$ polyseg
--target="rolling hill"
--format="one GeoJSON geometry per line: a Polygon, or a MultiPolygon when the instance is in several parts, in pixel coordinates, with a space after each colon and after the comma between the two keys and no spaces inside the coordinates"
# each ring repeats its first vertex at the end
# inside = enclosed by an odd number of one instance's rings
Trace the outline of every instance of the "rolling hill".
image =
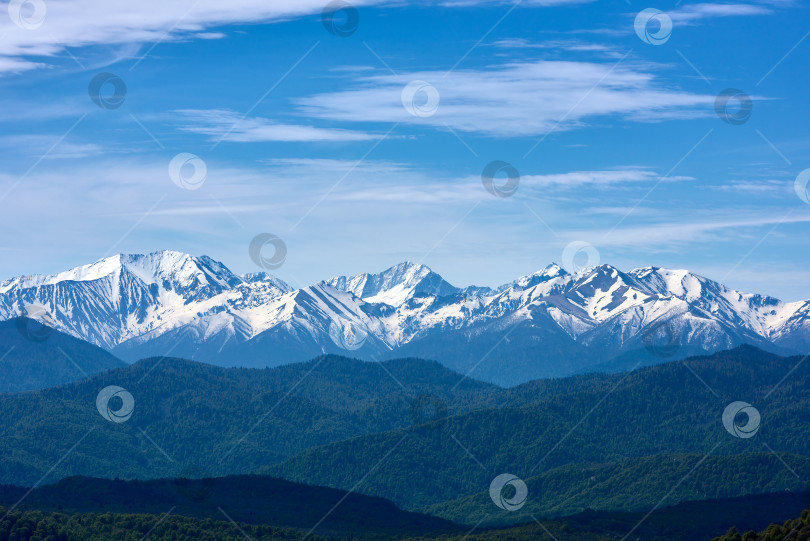
{"type": "MultiPolygon", "coordinates": [[[[363,479],[362,492],[389,498],[405,509],[427,510],[474,525],[486,509],[491,523],[525,520],[521,513],[495,512],[485,493],[497,474],[511,473],[525,480],[530,487],[526,508],[545,516],[587,508],[637,510],[651,505],[668,495],[667,504],[694,498],[730,497],[752,493],[803,488],[808,478],[810,399],[806,393],[810,369],[800,357],[780,358],[748,346],[708,356],[646,368],[627,374],[585,377],[587,384],[564,393],[535,394],[533,400],[457,414],[431,430],[402,429],[364,436],[309,449],[284,462],[261,471],[296,481],[346,488],[363,479]],[[736,438],[725,429],[720,419],[727,405],[740,399],[752,403],[762,414],[761,426],[753,439],[736,438]],[[390,450],[385,469],[372,476],[363,477],[376,460],[390,450]],[[695,469],[694,477],[684,477],[695,469]]],[[[521,386],[506,392],[520,394],[521,386]]]]}
{"type": "Polygon", "coordinates": [[[806,393],[810,368],[800,357],[784,358],[748,346],[725,352],[640,369],[626,374],[592,374],[552,380],[541,380],[506,389],[460,376],[435,362],[411,359],[373,363],[332,356],[272,369],[228,369],[172,358],[155,358],[58,388],[0,397],[0,450],[3,454],[2,483],[32,486],[46,474],[45,483],[75,475],[129,479],[172,478],[189,471],[211,476],[255,473],[389,499],[407,511],[428,512],[455,522],[495,526],[515,524],[533,517],[553,517],[590,509],[640,512],[657,504],[804,489],[809,475],[810,398],[806,393]],[[524,508],[515,512],[499,511],[488,497],[490,482],[504,472],[525,479],[530,492],[524,508]],[[753,438],[736,438],[725,429],[721,418],[726,406],[743,399],[761,412],[761,425],[753,438]],[[111,422],[98,413],[95,397],[110,384],[124,389],[133,396],[134,410],[126,422],[111,422]]]}
{"type": "Polygon", "coordinates": [[[31,486],[56,463],[48,481],[72,475],[131,478],[174,477],[188,467],[200,468],[212,475],[255,472],[260,467],[279,462],[306,448],[370,433],[405,427],[431,419],[438,412],[467,411],[499,391],[497,387],[461,377],[436,363],[411,359],[373,363],[326,355],[308,362],[271,369],[224,368],[172,358],[153,358],[61,387],[28,393],[0,396],[0,453],[3,457],[0,482],[31,486]],[[122,423],[110,422],[100,415],[95,402],[100,391],[109,386],[121,387],[133,396],[134,408],[130,419],[122,423]]]}
{"type": "MultiPolygon", "coordinates": [[[[261,509],[246,522],[237,521],[223,508],[215,510],[220,514],[212,518],[190,517],[177,513],[175,508],[164,509],[162,514],[146,514],[141,510],[150,505],[139,498],[125,513],[106,511],[97,500],[98,492],[91,486],[99,480],[83,479],[85,491],[60,497],[58,490],[52,490],[47,499],[41,497],[38,502],[44,509],[17,509],[8,512],[0,506],[0,540],[28,538],[32,534],[61,541],[105,541],[112,538],[136,541],[148,537],[156,541],[184,539],[220,540],[255,539],[270,541],[309,539],[313,541],[339,539],[403,541],[518,541],[554,538],[558,541],[606,541],[630,537],[637,541],[704,541],[728,531],[719,541],[742,541],[737,531],[764,529],[771,522],[787,522],[772,526],[760,537],[750,537],[745,539],[781,541],[807,525],[806,511],[800,521],[788,520],[803,513],[801,503],[807,503],[810,493],[799,495],[781,493],[730,499],[685,502],[671,507],[662,507],[653,514],[586,510],[575,515],[549,520],[537,520],[506,528],[476,527],[436,534],[435,523],[428,518],[424,524],[409,522],[408,528],[426,526],[427,530],[415,536],[403,532],[377,531],[372,527],[365,531],[356,531],[354,522],[347,522],[340,516],[331,519],[330,526],[345,529],[309,534],[307,529],[294,529],[253,522],[260,516],[279,515],[274,511],[261,509]],[[94,512],[65,512],[54,509],[63,506],[71,509],[88,505],[102,509],[94,512]]],[[[124,494],[132,491],[123,481],[115,484],[124,494]]],[[[254,502],[246,502],[248,509],[254,506],[254,502]]],[[[375,516],[369,522],[373,525],[375,516]]]]}
{"type": "Polygon", "coordinates": [[[133,513],[158,515],[169,512],[175,515],[221,521],[225,515],[235,522],[307,531],[312,530],[320,534],[378,534],[404,536],[459,532],[461,527],[439,518],[402,511],[387,500],[321,487],[302,485],[268,477],[254,476],[229,476],[217,478],[195,479],[188,478],[141,481],[110,480],[79,477],[66,478],[55,484],[42,486],[27,494],[26,488],[3,486],[0,498],[0,505],[10,509],[21,499],[20,508],[65,512],[70,514],[93,513],[133,513]]]}

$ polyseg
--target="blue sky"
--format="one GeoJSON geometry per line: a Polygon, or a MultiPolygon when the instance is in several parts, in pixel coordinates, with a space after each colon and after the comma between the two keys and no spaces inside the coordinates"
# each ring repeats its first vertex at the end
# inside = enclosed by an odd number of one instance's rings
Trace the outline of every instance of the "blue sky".
{"type": "MultiPolygon", "coordinates": [[[[238,273],[258,270],[248,254],[249,241],[260,233],[274,233],[287,244],[287,260],[273,273],[297,286],[334,275],[380,270],[405,259],[426,263],[455,285],[496,285],[564,259],[566,247],[589,246],[572,261],[579,264],[587,254],[623,269],[652,265],[689,269],[737,288],[794,300],[810,298],[807,240],[810,207],[795,191],[796,177],[810,166],[808,82],[810,12],[807,6],[791,1],[675,2],[525,0],[516,4],[481,0],[403,3],[355,2],[359,25],[350,36],[331,34],[322,23],[323,2],[276,0],[141,2],[125,8],[96,0],[12,1],[0,27],[0,126],[0,207],[6,227],[0,247],[0,276],[55,272],[119,252],[145,252],[166,248],[213,256],[238,273]],[[716,112],[717,95],[732,87],[751,99],[749,118],[727,123],[716,112]],[[515,193],[499,192],[504,172],[496,177],[492,194],[482,184],[481,173],[493,160],[509,163],[520,176],[515,193]],[[188,183],[171,179],[168,165],[177,154],[197,156],[206,169],[193,179],[193,164],[179,170],[188,183]],[[637,15],[649,7],[663,12],[636,33],[637,15]],[[103,72],[101,87],[100,107],[88,95],[88,84],[103,72]],[[127,87],[120,104],[111,97],[113,76],[127,87]],[[659,30],[669,38],[651,45],[659,30]]],[[[730,99],[726,117],[734,120],[740,100],[730,99]]],[[[334,14],[339,29],[346,11],[334,14]]]]}

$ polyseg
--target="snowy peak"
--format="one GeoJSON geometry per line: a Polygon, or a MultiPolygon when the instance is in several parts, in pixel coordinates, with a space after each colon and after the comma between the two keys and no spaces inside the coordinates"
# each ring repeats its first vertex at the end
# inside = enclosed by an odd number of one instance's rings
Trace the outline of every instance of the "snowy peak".
{"type": "Polygon", "coordinates": [[[664,269],[656,267],[646,267],[628,272],[628,274],[634,277],[638,283],[642,284],[652,292],[667,296],[672,296],[689,301],[699,298],[704,292],[704,285],[714,291],[718,291],[725,288],[719,284],[685,270],[664,269]]]}
{"type": "Polygon", "coordinates": [[[0,284],[0,292],[5,292],[12,288],[28,288],[59,284],[65,282],[91,282],[107,279],[117,280],[126,274],[146,284],[171,284],[176,287],[193,287],[201,285],[214,285],[220,287],[230,287],[240,280],[222,264],[206,256],[196,257],[181,252],[165,250],[144,254],[119,254],[103,258],[93,263],[50,275],[36,275],[14,278],[0,284]]]}
{"type": "Polygon", "coordinates": [[[534,274],[537,275],[546,276],[551,278],[560,276],[564,276],[568,274],[561,266],[554,262],[552,262],[544,268],[536,273],[534,274]]]}
{"type": "MultiPolygon", "coordinates": [[[[0,320],[15,318],[32,306],[46,310],[57,329],[111,350],[132,361],[147,355],[163,355],[184,336],[191,342],[174,353],[214,361],[241,363],[247,353],[259,364],[276,355],[281,363],[347,347],[361,358],[391,353],[437,355],[451,343],[450,358],[466,347],[473,365],[481,359],[480,347],[501,343],[505,330],[524,323],[523,332],[509,336],[519,366],[534,365],[539,355],[557,355],[555,363],[582,357],[584,348],[603,361],[624,353],[646,348],[643,339],[650,328],[666,323],[693,351],[709,351],[744,343],[802,352],[810,351],[810,302],[785,303],[766,296],[739,292],[688,271],[647,267],[625,272],[606,264],[569,274],[556,263],[495,289],[471,286],[457,289],[427,266],[407,261],[379,272],[332,278],[298,290],[262,271],[239,277],[214,259],[173,251],[162,251],[146,254],[116,255],[54,275],[19,277],[0,283],[0,320]]],[[[562,373],[551,369],[532,374],[562,373]]]]}
{"type": "Polygon", "coordinates": [[[62,282],[71,281],[78,282],[99,280],[119,272],[121,268],[121,254],[102,259],[90,264],[81,266],[54,275],[33,275],[17,277],[3,281],[0,285],[0,292],[5,292],[13,288],[23,289],[56,284],[62,282]]]}
{"type": "Polygon", "coordinates": [[[285,282],[281,280],[269,273],[261,271],[261,272],[246,273],[242,278],[246,284],[252,284],[259,283],[268,284],[286,293],[293,291],[293,288],[285,282]]]}
{"type": "Polygon", "coordinates": [[[599,324],[629,309],[650,302],[652,296],[651,292],[637,283],[632,277],[609,265],[600,266],[584,269],[575,274],[569,276],[570,281],[565,290],[564,296],[570,303],[583,311],[585,319],[595,324],[599,324]]]}
{"type": "Polygon", "coordinates": [[[323,283],[340,290],[349,292],[369,303],[384,303],[393,306],[399,306],[407,300],[419,295],[443,296],[457,294],[460,290],[448,283],[439,275],[424,265],[406,261],[376,274],[364,274],[346,277],[342,276],[333,278],[323,283]]]}
{"type": "Polygon", "coordinates": [[[555,263],[551,263],[544,268],[528,275],[523,276],[513,282],[509,285],[523,289],[527,289],[556,278],[566,277],[568,274],[562,267],[555,263]]]}
{"type": "Polygon", "coordinates": [[[172,289],[182,289],[206,287],[211,287],[217,289],[226,289],[234,286],[243,281],[221,263],[206,256],[195,257],[185,253],[173,251],[161,251],[143,255],[141,254],[119,256],[123,268],[146,284],[159,284],[170,285],[172,289]]]}
{"type": "Polygon", "coordinates": [[[220,263],[206,256],[197,257],[181,252],[165,250],[146,254],[120,254],[104,258],[93,263],[51,275],[21,277],[6,281],[0,287],[0,318],[7,319],[19,316],[30,305],[41,306],[53,319],[58,329],[106,348],[110,349],[128,340],[156,336],[193,321],[203,321],[202,327],[211,324],[233,326],[238,317],[229,314],[234,306],[263,303],[283,292],[272,283],[244,284],[243,280],[220,263]]]}

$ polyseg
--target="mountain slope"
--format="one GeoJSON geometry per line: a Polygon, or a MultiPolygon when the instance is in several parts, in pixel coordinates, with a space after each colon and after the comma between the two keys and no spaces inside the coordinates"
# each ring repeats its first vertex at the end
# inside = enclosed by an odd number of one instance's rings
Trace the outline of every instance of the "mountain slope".
{"type": "Polygon", "coordinates": [[[367,360],[413,356],[436,359],[452,369],[503,385],[514,385],[542,377],[557,377],[600,370],[617,370],[726,349],[746,344],[784,355],[810,351],[810,302],[785,303],[770,297],[736,291],[687,271],[647,267],[624,272],[607,264],[570,274],[555,264],[496,288],[453,286],[423,264],[404,262],[381,272],[336,277],[296,290],[264,272],[240,277],[210,258],[166,251],[144,255],[117,255],[57,275],[20,277],[0,282],[0,319],[13,319],[32,306],[43,306],[57,329],[102,347],[128,361],[155,355],[173,355],[225,366],[265,367],[303,361],[323,353],[348,353],[367,360]]]}
{"type": "Polygon", "coordinates": [[[368,302],[384,303],[394,307],[401,304],[407,299],[417,295],[429,295],[444,296],[458,294],[461,290],[446,282],[442,277],[423,265],[409,262],[404,262],[377,274],[371,274],[367,273],[350,277],[342,276],[326,280],[324,284],[340,290],[349,292],[368,302]]]}
{"type": "MultiPolygon", "coordinates": [[[[115,255],[56,275],[20,277],[0,282],[0,315],[6,318],[18,317],[31,304],[44,306],[57,329],[113,351],[123,344],[144,343],[173,330],[187,326],[191,323],[199,338],[208,339],[224,336],[247,337],[253,335],[250,315],[255,308],[290,291],[289,286],[267,274],[256,274],[242,278],[234,274],[223,265],[205,256],[199,257],[172,251],[163,251],[145,255],[115,255]]],[[[121,353],[126,354],[129,348],[123,347],[121,353]]]]}
{"type": "Polygon", "coordinates": [[[101,348],[54,330],[37,321],[26,318],[21,318],[0,323],[0,393],[11,393],[56,386],[75,381],[100,372],[126,366],[123,362],[101,348]]]}
{"type": "MultiPolygon", "coordinates": [[[[64,479],[55,484],[42,486],[29,493],[20,504],[21,509],[35,509],[73,513],[137,513],[162,514],[170,509],[176,515],[217,520],[225,518],[220,509],[227,510],[228,517],[241,523],[270,525],[277,528],[316,529],[317,533],[336,534],[382,534],[403,536],[460,531],[458,526],[439,518],[400,510],[389,501],[328,488],[302,485],[268,477],[250,476],[230,476],[215,478],[193,479],[166,479],[146,481],[129,481],[74,477],[64,479]]],[[[0,504],[10,508],[29,491],[25,488],[4,486],[0,498],[0,504]]]]}
{"type": "Polygon", "coordinates": [[[148,359],[65,386],[15,395],[0,395],[0,454],[3,458],[0,483],[31,485],[57,464],[47,481],[73,475],[130,478],[174,477],[190,466],[215,475],[251,472],[289,457],[303,449],[365,434],[413,425],[434,418],[430,405],[439,405],[440,412],[467,411],[497,388],[469,379],[465,380],[435,362],[408,360],[371,363],[326,355],[309,362],[272,369],[228,369],[171,358],[148,359]],[[96,401],[101,390],[113,384],[132,394],[134,406],[131,417],[124,423],[109,422],[99,414],[96,401]]]}
{"type": "Polygon", "coordinates": [[[685,501],[709,500],[744,495],[778,494],[795,495],[785,501],[797,511],[810,504],[806,490],[810,489],[810,483],[795,477],[810,473],[810,457],[800,455],[772,454],[763,447],[761,452],[728,455],[668,454],[629,458],[603,464],[579,463],[555,468],[525,479],[530,495],[523,507],[513,512],[496,512],[488,490],[472,495],[425,507],[422,511],[462,523],[494,526],[532,521],[534,517],[568,516],[586,510],[624,510],[632,512],[648,511],[658,505],[672,505],[685,501]]]}
{"type": "Polygon", "coordinates": [[[170,358],[150,359],[59,388],[0,397],[0,449],[3,459],[0,482],[31,486],[50,470],[47,482],[73,475],[128,478],[174,477],[190,471],[219,475],[259,472],[295,482],[334,487],[389,499],[405,510],[439,512],[446,518],[475,524],[486,513],[484,524],[512,523],[527,517],[520,513],[497,512],[487,493],[490,482],[499,474],[512,473],[526,480],[531,494],[525,509],[543,517],[589,508],[639,510],[661,500],[676,501],[802,488],[809,475],[810,367],[798,357],[782,358],[747,346],[732,351],[654,366],[626,374],[596,374],[533,382],[506,389],[468,379],[435,363],[416,359],[371,363],[332,356],[272,369],[227,369],[170,358]],[[725,407],[735,400],[749,401],[761,412],[762,424],[754,439],[738,439],[727,432],[720,420],[725,407]],[[121,386],[133,395],[134,411],[124,424],[106,421],[96,408],[96,395],[109,384],[121,386]]]}
{"type": "MultiPolygon", "coordinates": [[[[305,534],[270,526],[255,526],[228,522],[224,515],[220,520],[198,519],[170,515],[87,513],[69,515],[61,512],[45,512],[37,510],[7,510],[0,507],[0,514],[7,516],[0,526],[0,539],[29,539],[32,531],[44,537],[33,539],[53,539],[61,541],[108,541],[112,539],[133,541],[149,539],[153,541],[175,541],[179,539],[193,539],[199,541],[240,541],[247,538],[264,541],[273,541],[302,539],[305,534]]],[[[311,541],[324,541],[333,537],[310,536],[311,541]]]]}
{"type": "MultiPolygon", "coordinates": [[[[544,539],[551,536],[558,541],[604,541],[620,539],[632,532],[632,539],[640,541],[703,541],[728,530],[731,523],[738,526],[716,541],[741,541],[737,528],[743,531],[763,528],[770,523],[777,522],[761,537],[749,537],[755,541],[771,539],[788,539],[797,532],[804,535],[809,516],[793,494],[778,493],[740,498],[686,502],[670,507],[661,507],[652,514],[587,510],[576,515],[550,520],[534,521],[508,528],[490,529],[480,527],[437,536],[432,532],[417,537],[366,530],[351,532],[351,540],[410,540],[441,539],[445,541],[518,541],[544,539]],[[802,521],[791,520],[783,526],[782,522],[801,514],[802,521]]],[[[223,541],[237,541],[247,537],[264,541],[308,539],[325,541],[331,539],[347,539],[346,535],[307,534],[303,529],[285,529],[269,524],[256,525],[255,515],[246,523],[229,522],[222,513],[212,520],[167,514],[101,513],[57,513],[39,510],[15,510],[8,512],[0,506],[0,512],[5,518],[0,525],[0,539],[23,539],[36,532],[44,537],[70,541],[106,541],[110,539],[145,539],[174,541],[180,538],[223,541]]],[[[338,516],[338,528],[345,528],[347,522],[338,516]]],[[[77,503],[71,498],[63,501],[69,507],[77,503]]],[[[266,515],[274,510],[258,509],[259,513],[266,515]]],[[[196,494],[213,494],[207,485],[208,491],[201,491],[196,494]]],[[[136,506],[143,506],[144,501],[135,501],[136,506]]],[[[62,500],[51,500],[49,507],[62,500]]]]}
{"type": "Polygon", "coordinates": [[[174,355],[226,366],[238,366],[258,368],[277,366],[294,362],[302,362],[324,353],[338,354],[354,351],[364,358],[379,358],[381,353],[390,349],[370,331],[380,326],[366,312],[371,306],[348,293],[325,286],[316,285],[278,295],[258,304],[251,300],[247,308],[240,309],[238,303],[223,310],[215,303],[209,309],[211,313],[153,337],[137,337],[120,344],[112,350],[126,359],[160,355],[169,352],[174,355]]]}
{"type": "Polygon", "coordinates": [[[712,541],[740,541],[744,539],[747,541],[779,541],[791,539],[806,540],[810,535],[810,510],[805,509],[801,514],[800,518],[771,524],[766,530],[758,533],[752,530],[747,531],[743,537],[736,526],[731,528],[725,535],[716,537],[712,541]]]}
{"type": "MultiPolygon", "coordinates": [[[[544,269],[493,290],[460,289],[438,292],[406,290],[404,295],[391,295],[392,287],[367,290],[352,286],[369,282],[366,275],[329,282],[361,296],[366,301],[395,298],[395,312],[380,318],[389,331],[387,342],[394,345],[387,358],[408,355],[439,359],[455,370],[504,385],[513,385],[539,377],[556,377],[600,369],[629,368],[638,363],[645,365],[748,344],[779,353],[804,350],[810,326],[802,319],[803,303],[783,303],[777,299],[733,291],[718,283],[690,273],[650,267],[624,273],[606,264],[571,275],[555,264],[544,269]]],[[[386,282],[391,270],[377,275],[376,280],[386,282]]],[[[427,273],[425,268],[407,268],[411,274],[427,273]]],[[[394,268],[393,275],[402,274],[403,265],[394,268]]]]}
{"type": "MultiPolygon", "coordinates": [[[[810,369],[799,357],[779,358],[748,346],[714,355],[659,365],[624,375],[596,375],[580,379],[584,386],[523,401],[452,416],[433,431],[403,429],[365,436],[303,451],[290,460],[262,471],[293,480],[343,488],[353,486],[381,456],[392,450],[384,473],[364,479],[364,493],[386,497],[406,509],[424,509],[431,505],[485,492],[495,476],[507,472],[526,479],[570,466],[569,475],[594,469],[595,465],[613,463],[617,469],[606,480],[607,494],[624,501],[622,509],[630,509],[644,491],[645,505],[652,498],[662,498],[679,479],[677,472],[660,483],[639,470],[634,472],[621,460],[647,460],[647,470],[663,472],[674,455],[723,456],[744,455],[741,464],[762,459],[748,455],[774,452],[810,456],[810,399],[805,391],[810,383],[810,369]],[[762,424],[754,439],[737,439],[725,430],[720,420],[725,407],[738,399],[751,403],[762,412],[762,424]],[[354,457],[350,464],[340,462],[346,456],[354,457]]],[[[783,469],[782,461],[768,454],[768,467],[753,468],[754,480],[737,477],[734,460],[710,470],[715,474],[698,476],[699,483],[706,483],[705,492],[717,496],[743,495],[752,487],[765,486],[773,479],[764,473],[783,469]],[[723,486],[727,492],[713,492],[723,486]]],[[[557,500],[544,501],[539,509],[554,509],[574,494],[562,492],[557,500]]],[[[674,500],[694,497],[693,487],[686,482],[674,500]]],[[[794,479],[787,468],[785,480],[802,481],[810,471],[794,479]]],[[[575,497],[569,505],[591,505],[575,497]]],[[[505,391],[506,395],[523,392],[519,387],[505,391]]],[[[540,497],[555,491],[535,490],[540,497]]],[[[807,462],[793,464],[798,472],[807,462]]]]}

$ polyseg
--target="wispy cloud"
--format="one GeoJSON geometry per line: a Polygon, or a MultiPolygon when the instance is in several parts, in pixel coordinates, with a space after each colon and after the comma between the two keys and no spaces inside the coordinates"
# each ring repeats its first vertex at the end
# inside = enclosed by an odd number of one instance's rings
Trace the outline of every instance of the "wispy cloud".
{"type": "Polygon", "coordinates": [[[711,277],[718,280],[725,277],[724,282],[728,286],[742,291],[757,292],[763,293],[768,292],[785,301],[796,301],[807,298],[807,289],[800,289],[794,292],[789,289],[793,284],[810,284],[810,271],[805,268],[797,267],[790,265],[778,265],[748,262],[744,265],[735,266],[707,265],[696,264],[691,270],[704,276],[711,277]]]}
{"type": "Polygon", "coordinates": [[[565,233],[572,238],[592,238],[602,247],[634,247],[655,250],[669,250],[679,246],[685,246],[696,243],[728,241],[728,236],[717,236],[721,232],[739,236],[741,229],[766,227],[780,224],[785,225],[810,223],[810,212],[805,211],[786,217],[784,212],[773,212],[759,217],[738,217],[726,211],[722,217],[704,218],[699,217],[683,220],[669,216],[664,212],[659,212],[659,221],[624,227],[606,235],[604,229],[592,230],[579,230],[565,233]]]}
{"type": "MultiPolygon", "coordinates": [[[[5,199],[4,210],[9,229],[4,245],[11,254],[24,254],[28,272],[59,271],[62,267],[97,259],[137,222],[138,226],[117,249],[129,252],[141,252],[163,247],[208,254],[229,263],[238,273],[252,268],[245,248],[254,235],[265,230],[282,236],[289,245],[291,257],[281,276],[288,272],[306,282],[363,260],[363,266],[384,266],[404,258],[420,258],[433,247],[437,235],[453,232],[433,255],[463,276],[458,257],[479,261],[470,255],[495,250],[506,269],[556,260],[567,242],[584,239],[596,245],[606,259],[625,253],[640,265],[656,262],[655,253],[676,253],[714,245],[733,247],[732,253],[745,253],[761,234],[783,219],[780,229],[810,222],[809,210],[802,208],[785,219],[784,209],[723,208],[722,213],[710,203],[701,207],[702,195],[685,214],[682,202],[673,202],[674,186],[659,186],[661,198],[647,200],[620,229],[605,234],[627,210],[628,194],[613,189],[619,186],[632,190],[630,200],[640,198],[661,175],[653,170],[636,167],[537,175],[527,171],[514,198],[495,199],[482,187],[480,177],[455,177],[403,163],[370,160],[359,163],[349,159],[279,159],[238,167],[208,159],[208,177],[199,190],[183,191],[168,178],[167,161],[126,158],[42,164],[5,199]],[[321,199],[317,209],[294,231],[290,228],[321,199]],[[537,215],[553,227],[554,236],[538,221],[537,215]]],[[[19,265],[11,255],[0,262],[0,271],[14,275],[19,265]]],[[[0,174],[0,185],[9,185],[17,179],[0,174]]]]}
{"type": "Polygon", "coordinates": [[[11,149],[19,156],[40,157],[51,160],[55,159],[80,158],[99,155],[104,149],[96,143],[86,143],[62,141],[54,148],[53,144],[59,139],[60,135],[28,134],[17,135],[0,137],[0,147],[11,149]],[[50,152],[47,151],[53,147],[50,152]]]}
{"type": "Polygon", "coordinates": [[[457,70],[449,74],[437,71],[426,71],[395,75],[382,75],[358,78],[356,87],[348,90],[318,94],[298,101],[302,112],[313,117],[349,122],[401,122],[434,126],[443,130],[448,126],[456,130],[503,137],[542,135],[553,128],[563,130],[580,126],[586,119],[616,115],[632,120],[655,121],[673,118],[691,118],[713,114],[714,95],[698,94],[668,87],[641,66],[618,66],[614,63],[562,61],[539,61],[514,63],[482,69],[457,70]],[[420,117],[410,116],[402,104],[402,90],[413,80],[426,81],[435,87],[440,97],[438,108],[433,116],[420,117]]]}
{"type": "MultiPolygon", "coordinates": [[[[319,12],[323,7],[321,0],[277,0],[270,2],[259,0],[238,0],[225,5],[214,0],[177,0],[170,2],[155,0],[144,0],[138,3],[108,2],[101,0],[66,0],[58,2],[48,2],[44,4],[46,11],[41,26],[26,29],[9,23],[4,26],[5,33],[0,44],[0,69],[15,71],[42,65],[21,60],[32,57],[50,57],[64,53],[64,47],[81,47],[101,44],[107,46],[187,39],[192,36],[206,38],[216,37],[222,34],[211,34],[208,29],[219,26],[240,23],[251,23],[281,20],[319,12]]],[[[359,0],[354,4],[363,5],[371,2],[359,0]]]]}
{"type": "Polygon", "coordinates": [[[794,181],[790,181],[770,179],[764,180],[733,180],[717,186],[712,186],[713,189],[731,192],[742,192],[766,195],[770,194],[776,196],[787,196],[791,198],[795,196],[794,187],[794,181]]]}
{"type": "MultiPolygon", "coordinates": [[[[522,3],[527,6],[546,7],[550,7],[582,4],[594,2],[597,0],[526,0],[522,3]]],[[[508,0],[443,0],[440,4],[445,6],[456,7],[467,7],[485,4],[500,4],[509,5],[514,3],[508,0]]]]}
{"type": "Polygon", "coordinates": [[[246,117],[230,110],[216,109],[214,110],[180,110],[175,112],[180,114],[184,123],[180,131],[206,135],[213,141],[248,142],[333,142],[360,141],[379,138],[379,135],[365,133],[343,129],[325,128],[303,125],[277,123],[261,117],[246,117]]]}
{"type": "MultiPolygon", "coordinates": [[[[217,39],[225,36],[225,32],[212,30],[229,25],[274,22],[322,13],[326,1],[320,0],[235,0],[224,4],[217,0],[142,0],[138,2],[113,2],[102,0],[63,0],[44,3],[46,11],[41,26],[24,28],[10,23],[4,25],[4,31],[0,45],[0,73],[14,73],[47,65],[40,61],[31,61],[32,57],[53,57],[64,53],[65,47],[76,48],[98,45],[113,47],[119,45],[164,42],[192,39],[217,39]]],[[[551,6],[581,3],[586,0],[526,0],[525,6],[551,6]]],[[[352,4],[358,8],[374,5],[402,5],[397,2],[387,2],[383,0],[352,0],[352,4]]],[[[456,2],[450,1],[444,5],[463,7],[495,3],[491,0],[465,0],[456,2]]]]}
{"type": "Polygon", "coordinates": [[[612,56],[621,55],[616,48],[603,44],[586,42],[575,40],[559,40],[531,41],[524,38],[507,38],[493,42],[492,46],[503,49],[524,49],[547,50],[557,50],[573,52],[590,52],[606,54],[612,56]]]}
{"type": "MultiPolygon", "coordinates": [[[[651,182],[661,180],[660,175],[652,170],[636,168],[626,168],[624,169],[589,171],[577,171],[558,174],[536,175],[528,175],[521,178],[522,184],[530,187],[541,188],[555,187],[560,188],[577,188],[585,186],[607,187],[630,183],[651,182]]],[[[672,182],[688,180],[694,180],[694,177],[682,176],[672,176],[666,178],[666,182],[672,182]]]]}
{"type": "Polygon", "coordinates": [[[692,24],[700,20],[722,17],[747,16],[767,15],[773,13],[772,9],[764,5],[745,3],[699,3],[685,5],[679,9],[668,12],[674,24],[692,24]]]}

